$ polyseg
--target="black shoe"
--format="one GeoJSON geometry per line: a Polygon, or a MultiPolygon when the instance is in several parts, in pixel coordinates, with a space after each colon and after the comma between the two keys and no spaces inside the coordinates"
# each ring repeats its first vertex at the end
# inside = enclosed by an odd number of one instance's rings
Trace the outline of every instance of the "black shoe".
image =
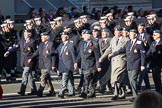
{"type": "Polygon", "coordinates": [[[46,96],[56,96],[56,93],[54,92],[49,92],[51,93],[47,93],[46,96]]]}
{"type": "Polygon", "coordinates": [[[75,96],[75,94],[68,94],[67,97],[71,97],[75,96]]]}
{"type": "Polygon", "coordinates": [[[118,96],[115,96],[110,99],[115,101],[116,100],[118,100],[118,96]]]}
{"type": "Polygon", "coordinates": [[[135,98],[132,98],[128,101],[133,102],[135,101],[135,98]]]}
{"type": "Polygon", "coordinates": [[[111,95],[114,94],[113,91],[107,91],[103,94],[111,95]]]}
{"type": "Polygon", "coordinates": [[[79,97],[86,98],[87,98],[87,94],[83,93],[82,92],[80,96],[79,94],[79,97]]]}
{"type": "Polygon", "coordinates": [[[132,93],[132,91],[130,90],[125,92],[127,93],[125,94],[131,95],[132,93]]]}
{"type": "Polygon", "coordinates": [[[38,91],[37,95],[38,97],[42,97],[43,95],[43,93],[39,93],[38,91]]]}
{"type": "Polygon", "coordinates": [[[58,97],[62,99],[64,99],[64,95],[60,95],[59,93],[58,97]]]}
{"type": "Polygon", "coordinates": [[[25,96],[25,93],[21,92],[17,92],[19,95],[24,96],[25,96]]]}
{"type": "Polygon", "coordinates": [[[151,88],[152,87],[147,87],[143,90],[150,90],[151,88]]]}
{"type": "Polygon", "coordinates": [[[122,97],[118,97],[118,99],[126,99],[126,97],[124,96],[120,96],[122,97]]]}
{"type": "Polygon", "coordinates": [[[77,90],[80,94],[82,92],[82,88],[80,87],[79,86],[77,90]]]}
{"type": "Polygon", "coordinates": [[[89,98],[93,98],[97,96],[94,94],[89,96],[87,97],[89,98]]]}
{"type": "Polygon", "coordinates": [[[30,92],[32,93],[27,93],[27,95],[37,95],[37,93],[35,92],[30,92]]]}
{"type": "Polygon", "coordinates": [[[16,79],[17,78],[13,77],[12,76],[11,81],[16,81],[16,79]]]}
{"type": "Polygon", "coordinates": [[[98,92],[102,94],[105,94],[106,93],[105,90],[99,90],[98,92]]]}
{"type": "Polygon", "coordinates": [[[38,97],[42,97],[43,95],[43,93],[44,87],[40,85],[39,90],[38,88],[37,95],[38,97]]]}

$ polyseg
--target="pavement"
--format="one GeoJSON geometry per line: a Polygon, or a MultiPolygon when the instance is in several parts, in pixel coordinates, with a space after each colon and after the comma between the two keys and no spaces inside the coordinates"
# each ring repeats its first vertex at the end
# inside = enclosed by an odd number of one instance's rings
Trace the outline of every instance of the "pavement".
{"type": "MultiPolygon", "coordinates": [[[[54,75],[52,76],[53,80],[53,83],[55,90],[57,94],[56,96],[48,96],[38,97],[35,95],[30,96],[26,95],[27,96],[21,96],[16,93],[19,91],[19,90],[21,82],[21,78],[17,78],[15,82],[8,82],[4,80],[6,79],[2,79],[1,82],[0,82],[3,88],[4,92],[3,96],[3,100],[0,100],[0,108],[41,108],[39,107],[48,108],[54,108],[52,107],[59,108],[83,108],[87,107],[92,108],[133,108],[133,103],[129,102],[129,98],[130,100],[131,96],[126,96],[126,99],[116,101],[112,101],[111,99],[113,95],[103,95],[97,92],[96,94],[96,98],[84,99],[79,97],[79,93],[77,91],[75,96],[70,98],[65,96],[64,100],[57,97],[60,87],[60,79],[56,76],[58,75],[54,75]]],[[[79,83],[79,75],[75,75],[76,79],[75,80],[75,86],[76,88],[79,83]]],[[[152,86],[152,88],[154,88],[151,75],[150,73],[150,79],[152,86]]],[[[30,93],[30,89],[28,85],[27,88],[26,93],[30,93]]],[[[37,80],[36,83],[37,87],[39,87],[40,81],[37,80]]],[[[44,93],[45,93],[48,91],[46,87],[44,93]]]]}

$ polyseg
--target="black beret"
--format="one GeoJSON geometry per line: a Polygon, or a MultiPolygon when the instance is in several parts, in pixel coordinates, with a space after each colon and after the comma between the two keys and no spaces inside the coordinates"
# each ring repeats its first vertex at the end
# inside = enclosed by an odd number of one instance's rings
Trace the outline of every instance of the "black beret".
{"type": "Polygon", "coordinates": [[[92,32],[97,32],[101,30],[95,29],[93,29],[92,32]]]}
{"type": "Polygon", "coordinates": [[[83,35],[84,33],[86,30],[87,29],[83,29],[82,31],[83,35]]]}
{"type": "Polygon", "coordinates": [[[69,35],[69,33],[67,32],[62,32],[61,35],[69,35]]]}
{"type": "Polygon", "coordinates": [[[82,33],[84,34],[91,34],[91,31],[89,30],[84,30],[86,31],[82,33]]]}
{"type": "Polygon", "coordinates": [[[153,33],[159,33],[160,35],[161,31],[159,30],[154,30],[153,33]]]}
{"type": "Polygon", "coordinates": [[[24,30],[24,32],[32,33],[31,32],[33,31],[29,30],[24,30]]]}
{"type": "Polygon", "coordinates": [[[65,29],[72,28],[68,25],[67,25],[63,28],[65,29]]]}
{"type": "Polygon", "coordinates": [[[43,36],[49,36],[49,32],[44,32],[39,35],[43,36]]]}
{"type": "Polygon", "coordinates": [[[129,31],[129,28],[125,26],[126,27],[121,28],[125,31],[129,31]]]}
{"type": "Polygon", "coordinates": [[[145,27],[145,24],[144,23],[140,23],[139,26],[145,27]]]}
{"type": "Polygon", "coordinates": [[[135,29],[130,29],[129,33],[130,32],[138,33],[137,32],[137,30],[135,29]]]}
{"type": "Polygon", "coordinates": [[[102,32],[109,32],[109,30],[105,28],[100,31],[102,32]]]}
{"type": "Polygon", "coordinates": [[[121,26],[117,26],[113,29],[117,31],[122,31],[122,27],[121,26]]]}

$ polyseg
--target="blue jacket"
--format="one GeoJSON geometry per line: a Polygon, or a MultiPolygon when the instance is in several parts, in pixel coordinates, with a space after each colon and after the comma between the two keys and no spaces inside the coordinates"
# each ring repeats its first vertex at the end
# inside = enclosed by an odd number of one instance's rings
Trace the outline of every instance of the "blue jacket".
{"type": "Polygon", "coordinates": [[[42,69],[49,69],[49,70],[53,67],[55,67],[55,56],[51,56],[51,53],[55,50],[53,44],[53,42],[49,41],[48,40],[46,45],[44,42],[41,42],[36,52],[32,55],[31,59],[36,58],[34,57],[39,56],[39,68],[42,69]]]}
{"type": "Polygon", "coordinates": [[[19,48],[20,48],[21,54],[21,66],[32,67],[34,63],[34,61],[32,61],[29,63],[28,64],[28,59],[30,59],[33,54],[36,50],[36,46],[35,41],[31,38],[28,39],[30,40],[26,43],[24,38],[21,38],[18,44],[18,45],[13,46],[10,50],[9,48],[9,52],[13,52],[17,50],[19,48]]]}
{"type": "Polygon", "coordinates": [[[58,47],[55,52],[55,55],[57,53],[59,57],[59,64],[58,68],[60,73],[67,72],[73,72],[74,70],[74,63],[76,63],[76,52],[75,52],[73,43],[69,41],[68,40],[64,47],[63,51],[61,53],[62,46],[63,48],[63,43],[61,43],[58,47]]]}
{"type": "Polygon", "coordinates": [[[81,69],[91,71],[95,71],[96,69],[101,67],[99,61],[98,62],[100,55],[100,53],[98,45],[95,41],[91,40],[90,41],[87,47],[85,49],[84,45],[85,47],[84,43],[85,44],[84,40],[81,44],[80,42],[79,50],[77,58],[77,63],[80,63],[81,61],[81,69]]]}
{"type": "Polygon", "coordinates": [[[131,40],[129,40],[124,47],[120,49],[116,52],[113,53],[113,56],[117,55],[121,53],[126,53],[127,66],[127,70],[129,71],[134,70],[139,70],[141,66],[145,66],[145,49],[142,41],[136,40],[131,50],[132,43],[131,45],[131,40]]]}
{"type": "Polygon", "coordinates": [[[152,42],[152,43],[146,55],[146,56],[150,58],[151,63],[151,67],[162,67],[162,40],[160,40],[156,46],[156,41],[152,42]]]}

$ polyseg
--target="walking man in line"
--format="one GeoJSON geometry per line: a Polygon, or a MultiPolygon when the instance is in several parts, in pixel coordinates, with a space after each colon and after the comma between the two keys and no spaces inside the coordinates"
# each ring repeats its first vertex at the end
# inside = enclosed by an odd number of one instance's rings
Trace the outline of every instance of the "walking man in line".
{"type": "Polygon", "coordinates": [[[41,83],[39,88],[38,91],[37,95],[40,97],[42,97],[43,93],[43,91],[46,85],[48,84],[49,88],[49,93],[45,95],[50,96],[56,95],[55,94],[54,87],[53,87],[50,74],[50,70],[54,70],[55,68],[55,56],[51,56],[51,53],[55,50],[53,46],[53,42],[49,41],[49,36],[47,32],[43,32],[42,34],[41,32],[41,39],[42,41],[39,46],[37,50],[31,57],[28,61],[29,63],[33,61],[35,57],[39,56],[39,67],[41,70],[41,83]]]}
{"type": "Polygon", "coordinates": [[[139,72],[140,71],[142,72],[145,68],[145,49],[143,43],[137,39],[137,30],[135,29],[131,29],[130,32],[130,39],[126,44],[125,46],[121,48],[117,51],[116,51],[108,56],[113,58],[118,55],[124,53],[126,54],[127,64],[128,75],[129,79],[133,94],[133,98],[130,99],[130,102],[133,102],[137,96],[138,95],[137,84],[137,80],[139,72]]]}
{"type": "Polygon", "coordinates": [[[17,93],[23,96],[24,94],[25,96],[25,92],[27,84],[29,81],[29,85],[31,89],[31,93],[27,94],[29,95],[33,95],[36,94],[37,91],[36,88],[35,82],[33,78],[32,71],[34,62],[30,61],[32,62],[28,63],[28,60],[36,50],[36,46],[33,39],[31,37],[31,31],[29,30],[25,30],[24,33],[24,38],[23,36],[19,42],[19,44],[8,48],[8,50],[4,55],[4,57],[6,57],[11,53],[15,51],[17,51],[18,48],[20,48],[21,54],[21,66],[22,66],[24,70],[23,69],[22,80],[20,89],[21,90],[17,93]]]}

